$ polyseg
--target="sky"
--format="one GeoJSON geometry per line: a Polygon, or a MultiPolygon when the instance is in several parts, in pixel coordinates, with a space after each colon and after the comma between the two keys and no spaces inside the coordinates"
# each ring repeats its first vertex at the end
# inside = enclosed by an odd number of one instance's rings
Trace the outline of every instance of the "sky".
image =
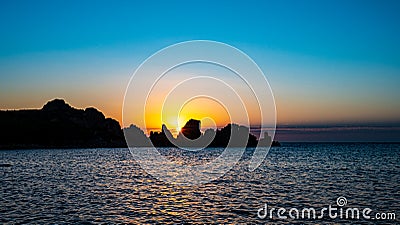
{"type": "Polygon", "coordinates": [[[271,86],[276,102],[278,126],[303,126],[349,124],[400,124],[400,42],[400,1],[208,1],[28,1],[0,1],[0,109],[41,108],[49,99],[62,98],[75,107],[82,108],[93,106],[102,111],[106,116],[122,121],[122,104],[126,87],[135,69],[147,58],[160,49],[179,42],[193,40],[213,40],[229,44],[243,51],[255,61],[264,73],[271,86]]]}

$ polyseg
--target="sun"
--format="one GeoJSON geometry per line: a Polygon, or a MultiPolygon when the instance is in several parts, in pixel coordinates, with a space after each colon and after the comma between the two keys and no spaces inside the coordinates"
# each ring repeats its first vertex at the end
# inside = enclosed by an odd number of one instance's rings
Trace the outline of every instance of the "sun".
{"type": "Polygon", "coordinates": [[[185,119],[181,117],[178,117],[176,120],[176,130],[178,133],[182,131],[181,130],[183,126],[185,123],[185,119]]]}

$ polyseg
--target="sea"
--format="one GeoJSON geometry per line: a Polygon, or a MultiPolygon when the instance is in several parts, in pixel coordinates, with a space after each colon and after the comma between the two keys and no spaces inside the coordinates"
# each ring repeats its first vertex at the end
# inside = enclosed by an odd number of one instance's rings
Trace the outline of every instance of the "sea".
{"type": "MultiPolygon", "coordinates": [[[[266,158],[256,170],[250,171],[248,165],[255,149],[247,149],[237,164],[221,177],[202,184],[194,185],[182,185],[165,182],[148,173],[126,148],[6,150],[0,151],[0,224],[400,224],[400,143],[282,143],[281,147],[271,147],[266,158]]],[[[212,161],[226,149],[220,148],[212,148],[199,151],[187,151],[174,148],[159,148],[158,151],[172,160],[186,161],[200,163],[212,161]]]]}

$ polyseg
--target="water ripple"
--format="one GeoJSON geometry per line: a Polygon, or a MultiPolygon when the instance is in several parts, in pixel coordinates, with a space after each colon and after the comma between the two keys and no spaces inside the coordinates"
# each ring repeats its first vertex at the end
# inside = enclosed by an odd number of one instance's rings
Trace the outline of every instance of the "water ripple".
{"type": "MultiPolygon", "coordinates": [[[[121,223],[150,224],[154,223],[173,224],[191,223],[195,224],[214,223],[261,223],[266,222],[257,218],[257,210],[265,203],[281,207],[322,207],[335,203],[338,196],[345,196],[351,205],[398,212],[400,195],[400,145],[396,144],[286,144],[283,148],[272,148],[265,162],[255,171],[250,173],[247,169],[252,150],[248,150],[238,165],[218,180],[199,186],[192,187],[170,185],[155,179],[142,170],[132,157],[127,149],[72,149],[0,151],[0,163],[13,165],[9,167],[0,167],[1,180],[0,205],[0,223],[81,223],[85,224],[110,223],[121,223]]],[[[191,164],[205,163],[216,157],[223,149],[214,149],[197,153],[188,153],[173,149],[160,149],[163,154],[174,160],[191,164]]],[[[340,221],[325,221],[322,223],[340,223],[340,221]]],[[[284,224],[289,221],[273,221],[284,224]]]]}

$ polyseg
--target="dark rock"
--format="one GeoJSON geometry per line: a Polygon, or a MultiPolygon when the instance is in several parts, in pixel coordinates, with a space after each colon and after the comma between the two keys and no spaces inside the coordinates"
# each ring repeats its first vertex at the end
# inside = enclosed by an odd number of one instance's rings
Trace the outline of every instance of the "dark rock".
{"type": "Polygon", "coordinates": [[[175,146],[168,138],[168,137],[172,140],[173,138],[171,133],[163,123],[162,127],[162,131],[160,132],[150,132],[150,139],[154,146],[157,147],[171,147],[175,146]]]}
{"type": "MultiPolygon", "coordinates": [[[[198,120],[190,119],[186,124],[178,135],[176,140],[164,124],[161,132],[150,132],[150,139],[155,147],[171,147],[175,146],[186,147],[242,147],[256,147],[259,142],[256,136],[250,133],[249,127],[242,126],[235,124],[229,124],[221,129],[218,130],[208,129],[202,134],[200,130],[200,121],[198,120]]],[[[271,142],[271,138],[266,132],[264,138],[260,140],[260,146],[280,146],[279,142],[271,142]]]]}
{"type": "Polygon", "coordinates": [[[150,140],[140,128],[134,125],[130,125],[130,127],[129,128],[125,128],[123,129],[126,141],[129,147],[147,147],[151,146],[150,140]]]}
{"type": "MultiPolygon", "coordinates": [[[[0,111],[0,149],[35,148],[87,148],[110,147],[126,147],[128,145],[134,147],[146,147],[152,144],[156,147],[172,147],[176,145],[186,147],[237,147],[242,146],[253,147],[257,146],[258,142],[257,138],[249,132],[249,128],[234,124],[229,124],[223,128],[218,130],[208,129],[202,134],[200,130],[200,121],[193,119],[189,120],[175,139],[165,125],[162,125],[162,132],[151,132],[149,139],[141,129],[133,125],[122,130],[117,120],[106,118],[101,112],[94,108],[78,109],[74,108],[69,105],[62,99],[55,99],[46,103],[41,110],[14,110],[0,111]]],[[[264,139],[260,139],[260,145],[268,147],[271,143],[271,139],[266,132],[264,139]]],[[[280,146],[279,142],[273,141],[271,146],[280,146]]]]}
{"type": "Polygon", "coordinates": [[[187,138],[191,140],[194,140],[200,137],[201,136],[200,125],[200,120],[190,119],[181,130],[181,133],[187,138]]]}
{"type": "Polygon", "coordinates": [[[43,111],[67,111],[72,109],[72,107],[67,104],[63,99],[55,99],[46,103],[42,108],[43,111]]]}
{"type": "Polygon", "coordinates": [[[216,131],[216,136],[210,146],[215,147],[239,147],[243,146],[252,147],[256,147],[258,142],[256,137],[252,134],[250,132],[248,127],[242,126],[235,124],[228,124],[228,125],[219,130],[216,131]]]}
{"type": "Polygon", "coordinates": [[[73,108],[61,99],[55,99],[45,104],[41,110],[28,110],[0,111],[0,148],[71,148],[122,147],[126,146],[122,130],[118,122],[113,119],[107,118],[95,108],[88,108],[84,110],[73,108]]]}

